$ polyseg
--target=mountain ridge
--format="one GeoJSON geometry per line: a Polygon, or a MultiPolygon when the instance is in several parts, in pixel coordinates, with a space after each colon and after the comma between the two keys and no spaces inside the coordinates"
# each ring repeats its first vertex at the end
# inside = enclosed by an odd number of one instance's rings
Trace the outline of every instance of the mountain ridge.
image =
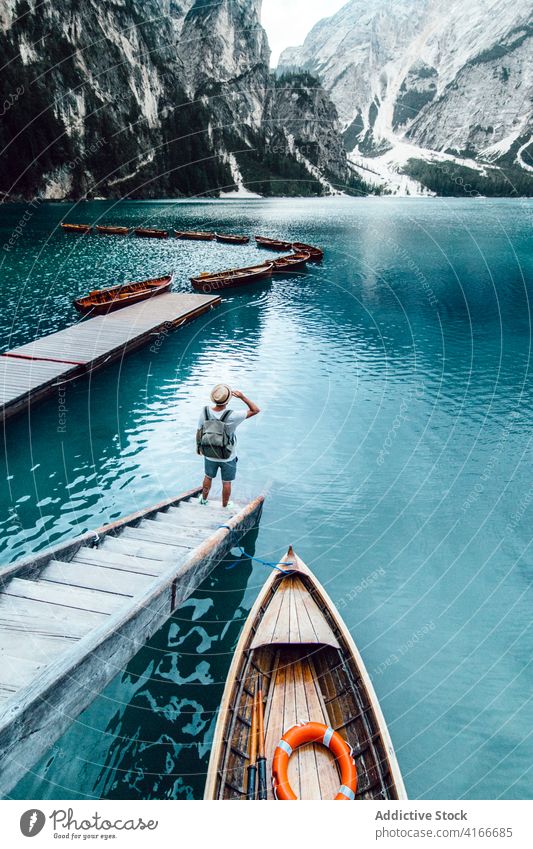
{"type": "Polygon", "coordinates": [[[407,171],[409,159],[419,159],[443,169],[449,165],[466,167],[479,173],[500,167],[502,174],[514,171],[517,181],[528,180],[533,164],[530,48],[533,31],[529,1],[521,0],[504,8],[498,0],[478,0],[467,7],[455,0],[377,0],[370,10],[362,0],[350,0],[335,14],[318,22],[300,47],[287,48],[281,55],[277,72],[304,69],[318,76],[338,110],[351,163],[358,170],[376,167],[380,177],[375,181],[403,193],[400,176],[407,171]]]}
{"type": "Polygon", "coordinates": [[[12,0],[0,8],[0,50],[4,67],[0,80],[0,194],[4,200],[81,198],[302,195],[388,193],[404,194],[463,193],[467,184],[480,194],[533,194],[530,104],[531,73],[526,57],[531,35],[526,0],[518,0],[502,19],[488,13],[498,6],[497,0],[476,0],[467,27],[459,27],[460,0],[378,0],[370,11],[362,0],[350,0],[337,14],[318,23],[302,47],[289,49],[275,75],[269,70],[270,48],[260,18],[261,0],[158,0],[62,1],[61,7],[32,0],[12,0]]]}

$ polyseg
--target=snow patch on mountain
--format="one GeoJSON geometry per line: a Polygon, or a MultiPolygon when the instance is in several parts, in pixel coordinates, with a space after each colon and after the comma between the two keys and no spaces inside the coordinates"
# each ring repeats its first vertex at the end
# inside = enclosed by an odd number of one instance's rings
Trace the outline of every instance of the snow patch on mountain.
{"type": "Polygon", "coordinates": [[[243,177],[238,165],[237,160],[234,153],[226,153],[224,157],[229,166],[235,186],[235,188],[220,192],[220,197],[226,199],[247,199],[260,198],[260,195],[251,191],[245,187],[243,177]]]}
{"type": "Polygon", "coordinates": [[[526,142],[519,148],[516,154],[516,159],[519,164],[525,169],[530,172],[533,172],[533,166],[525,162],[522,155],[527,148],[533,143],[533,136],[530,136],[526,142]]]}
{"type": "Polygon", "coordinates": [[[420,158],[420,151],[410,145],[398,146],[377,157],[366,157],[354,151],[348,157],[352,169],[367,183],[384,191],[389,194],[396,196],[426,196],[434,194],[408,175],[401,173],[403,167],[409,159],[416,156],[420,158]]]}
{"type": "Polygon", "coordinates": [[[402,171],[410,160],[421,160],[431,163],[448,163],[464,167],[485,174],[490,166],[470,158],[456,156],[437,151],[430,151],[407,142],[397,142],[394,146],[380,156],[364,157],[356,151],[349,154],[349,163],[366,182],[379,187],[396,196],[431,196],[436,194],[402,171]]]}
{"type": "MultiPolygon", "coordinates": [[[[507,136],[495,143],[488,146],[481,151],[481,155],[485,158],[490,160],[499,158],[508,152],[520,137],[522,133],[522,127],[519,127],[507,136]]],[[[529,142],[526,142],[526,147],[529,142]]]]}

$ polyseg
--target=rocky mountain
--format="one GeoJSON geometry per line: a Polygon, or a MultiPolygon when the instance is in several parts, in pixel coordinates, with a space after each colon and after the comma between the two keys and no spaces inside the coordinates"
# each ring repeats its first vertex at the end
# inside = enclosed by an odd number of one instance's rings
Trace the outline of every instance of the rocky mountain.
{"type": "Polygon", "coordinates": [[[261,0],[111,0],[62,0],[61,4],[24,0],[8,0],[0,6],[0,53],[3,70],[0,79],[0,189],[7,199],[39,195],[45,198],[181,196],[253,191],[262,194],[320,194],[333,191],[332,183],[343,184],[350,178],[336,110],[326,92],[308,75],[287,76],[281,81],[269,72],[269,46],[260,22],[261,0]]]}
{"type": "Polygon", "coordinates": [[[492,184],[495,193],[512,194],[517,185],[524,193],[530,193],[533,168],[531,38],[533,31],[531,0],[516,0],[508,5],[499,0],[409,0],[350,0],[338,13],[317,23],[300,47],[289,48],[281,55],[278,72],[306,70],[318,76],[336,105],[343,126],[345,142],[355,168],[370,180],[401,193],[418,190],[415,178],[425,175],[426,185],[447,172],[458,183],[462,171],[476,172],[470,179],[492,184]]]}

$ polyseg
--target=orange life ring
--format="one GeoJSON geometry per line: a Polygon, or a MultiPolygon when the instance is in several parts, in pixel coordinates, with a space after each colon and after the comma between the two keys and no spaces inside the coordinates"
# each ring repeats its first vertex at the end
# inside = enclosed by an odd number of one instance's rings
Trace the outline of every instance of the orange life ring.
{"type": "Polygon", "coordinates": [[[291,788],[288,778],[288,766],[290,757],[295,749],[302,745],[310,743],[319,743],[328,747],[333,753],[341,771],[341,786],[334,800],[354,800],[357,787],[357,772],[351,749],[339,733],[324,724],[315,722],[308,722],[294,726],[284,733],[275,751],[272,766],[272,778],[275,798],[279,800],[297,800],[297,796],[291,788]]]}

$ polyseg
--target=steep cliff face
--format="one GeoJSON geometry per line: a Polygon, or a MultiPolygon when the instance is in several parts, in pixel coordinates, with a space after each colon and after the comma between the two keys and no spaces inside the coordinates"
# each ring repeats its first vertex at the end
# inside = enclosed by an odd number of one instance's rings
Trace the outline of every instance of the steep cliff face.
{"type": "Polygon", "coordinates": [[[531,101],[532,81],[530,57],[532,28],[530,0],[520,0],[506,5],[497,0],[475,0],[467,4],[459,0],[378,0],[370,5],[362,0],[350,0],[338,13],[317,23],[301,47],[287,49],[280,58],[279,71],[303,68],[318,75],[334,101],[343,124],[346,145],[354,161],[369,168],[368,157],[378,157],[377,171],[385,165],[403,164],[411,155],[441,162],[467,158],[469,165],[502,161],[528,171],[532,122],[531,101]]]}
{"type": "Polygon", "coordinates": [[[282,85],[269,71],[270,51],[266,35],[260,23],[260,0],[229,0],[225,3],[196,2],[185,18],[180,41],[180,55],[185,68],[187,92],[191,99],[201,101],[210,112],[212,123],[220,132],[227,150],[236,151],[235,159],[243,184],[253,191],[265,194],[318,194],[332,191],[328,175],[343,185],[349,178],[346,159],[337,113],[328,95],[314,79],[288,75],[282,85]]]}
{"type": "Polygon", "coordinates": [[[174,47],[190,3],[162,2],[135,3],[66,0],[59,6],[25,0],[11,7],[11,20],[4,20],[1,41],[2,60],[8,63],[8,74],[1,79],[4,97],[19,83],[23,90],[19,100],[8,110],[2,123],[2,143],[8,146],[2,161],[1,187],[11,195],[41,193],[46,197],[85,194],[113,196],[130,193],[151,196],[168,192],[188,192],[193,184],[203,191],[228,179],[223,164],[212,156],[213,148],[202,129],[208,120],[203,105],[189,102],[183,84],[183,65],[174,47]],[[206,173],[188,163],[203,158],[206,173]]]}
{"type": "Polygon", "coordinates": [[[271,134],[282,134],[299,152],[302,158],[322,175],[342,184],[346,178],[346,155],[340,134],[340,126],[337,111],[317,79],[307,74],[289,74],[277,78],[271,87],[266,104],[266,110],[269,117],[271,134]]]}
{"type": "MultiPolygon", "coordinates": [[[[261,81],[269,67],[270,51],[266,34],[260,23],[260,2],[256,0],[236,0],[214,3],[207,0],[196,0],[185,18],[179,42],[179,52],[184,64],[187,91],[190,96],[196,96],[213,83],[236,88],[250,78],[256,84],[258,74],[261,81]]],[[[260,121],[260,111],[250,115],[252,120],[260,121]]],[[[255,85],[249,85],[250,92],[255,92],[255,85]]],[[[255,94],[261,95],[260,88],[255,94]]]]}
{"type": "MultiPolygon", "coordinates": [[[[259,20],[260,0],[223,0],[215,4],[201,0],[110,0],[103,4],[97,0],[63,0],[60,7],[31,0],[21,0],[3,6],[0,15],[0,53],[5,70],[0,80],[0,101],[4,106],[0,129],[0,143],[5,151],[0,165],[0,189],[10,197],[39,194],[45,197],[122,196],[146,197],[217,193],[247,179],[236,168],[235,150],[266,149],[273,138],[272,127],[276,122],[277,99],[272,97],[268,42],[259,20]]],[[[277,190],[295,192],[284,184],[305,174],[317,194],[327,190],[285,140],[282,150],[278,147],[267,171],[270,177],[285,176],[276,182],[277,190]]],[[[317,142],[324,163],[329,144],[339,181],[347,173],[338,138],[329,120],[325,128],[310,115],[301,132],[304,142],[317,142]]],[[[323,112],[334,110],[324,92],[319,105],[323,112]]]]}

